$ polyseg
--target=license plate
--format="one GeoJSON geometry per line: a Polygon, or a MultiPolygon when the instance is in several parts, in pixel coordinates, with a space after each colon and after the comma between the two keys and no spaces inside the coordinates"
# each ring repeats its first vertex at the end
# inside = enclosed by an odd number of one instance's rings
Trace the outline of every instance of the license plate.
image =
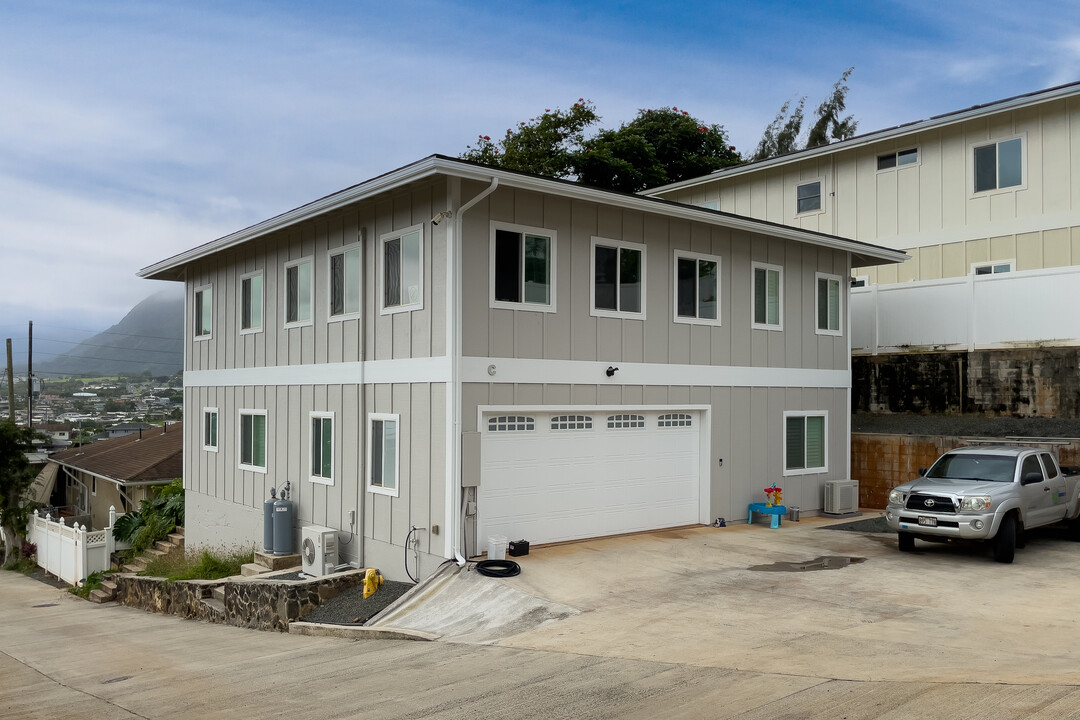
{"type": "Polygon", "coordinates": [[[920,526],[935,527],[937,526],[937,518],[930,516],[918,516],[918,523],[920,526]]]}

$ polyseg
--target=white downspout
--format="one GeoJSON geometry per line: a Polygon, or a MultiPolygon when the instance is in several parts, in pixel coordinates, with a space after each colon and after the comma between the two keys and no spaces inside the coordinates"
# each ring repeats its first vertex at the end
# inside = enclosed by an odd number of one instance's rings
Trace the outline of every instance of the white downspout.
{"type": "Polygon", "coordinates": [[[461,324],[462,302],[461,292],[462,224],[463,215],[477,203],[495,191],[499,183],[498,178],[493,177],[489,186],[458,209],[454,214],[447,240],[449,267],[447,289],[448,307],[447,354],[450,359],[450,369],[448,413],[451,424],[448,430],[448,459],[449,469],[447,480],[450,485],[450,528],[452,553],[458,565],[463,566],[467,560],[461,555],[462,517],[461,499],[462,493],[461,460],[461,393],[460,370],[462,351],[461,324]]]}

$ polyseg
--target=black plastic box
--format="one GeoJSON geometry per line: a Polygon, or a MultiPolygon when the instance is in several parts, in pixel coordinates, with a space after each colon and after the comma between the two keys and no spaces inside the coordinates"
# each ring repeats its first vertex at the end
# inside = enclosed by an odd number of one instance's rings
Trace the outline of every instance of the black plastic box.
{"type": "Polygon", "coordinates": [[[529,554],[530,543],[525,540],[520,540],[516,541],[510,541],[508,545],[508,556],[515,557],[525,556],[529,554]]]}

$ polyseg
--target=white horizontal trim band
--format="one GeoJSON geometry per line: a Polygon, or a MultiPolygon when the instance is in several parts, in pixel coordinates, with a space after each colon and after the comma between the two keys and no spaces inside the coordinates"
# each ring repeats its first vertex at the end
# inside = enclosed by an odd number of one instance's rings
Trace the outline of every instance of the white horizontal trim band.
{"type": "Polygon", "coordinates": [[[433,357],[355,362],[315,364],[191,371],[184,372],[184,387],[288,386],[293,385],[356,384],[377,384],[427,382],[448,382],[450,377],[450,363],[447,357],[433,357]]]}
{"type": "Polygon", "coordinates": [[[656,386],[758,387],[790,387],[849,388],[849,374],[848,369],[836,370],[787,368],[716,366],[651,363],[636,363],[464,357],[461,364],[461,381],[471,383],[525,383],[656,386]],[[607,377],[606,370],[610,366],[619,368],[613,377],[607,377]],[[489,374],[489,366],[495,366],[495,375],[489,374]]]}

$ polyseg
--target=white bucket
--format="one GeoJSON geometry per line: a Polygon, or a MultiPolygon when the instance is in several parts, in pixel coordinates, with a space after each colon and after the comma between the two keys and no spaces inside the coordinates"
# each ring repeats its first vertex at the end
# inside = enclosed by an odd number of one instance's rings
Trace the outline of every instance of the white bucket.
{"type": "Polygon", "coordinates": [[[488,538],[488,546],[487,559],[492,560],[505,560],[508,546],[508,538],[500,535],[495,535],[488,538]]]}

